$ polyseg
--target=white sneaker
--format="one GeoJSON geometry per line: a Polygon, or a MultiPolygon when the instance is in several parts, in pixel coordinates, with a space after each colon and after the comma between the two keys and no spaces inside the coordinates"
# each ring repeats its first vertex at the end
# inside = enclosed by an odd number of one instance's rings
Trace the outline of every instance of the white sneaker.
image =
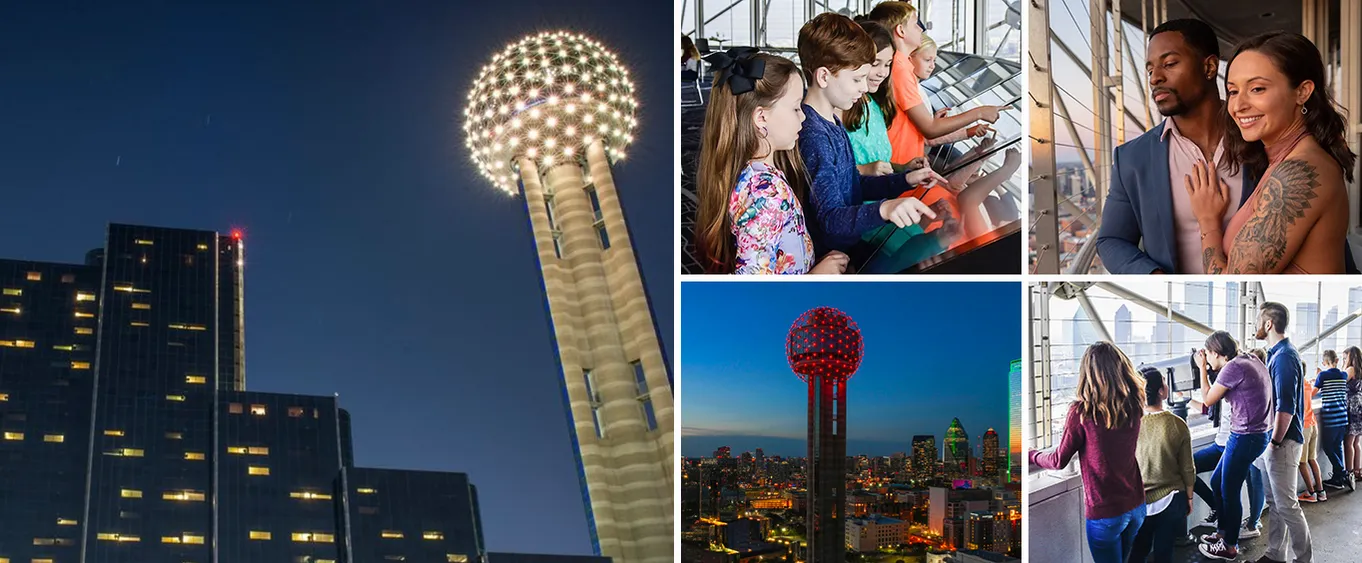
{"type": "Polygon", "coordinates": [[[1328,500],[1327,494],[1325,490],[1322,489],[1316,493],[1316,497],[1318,501],[1322,502],[1328,500]]]}
{"type": "Polygon", "coordinates": [[[1241,528],[1239,536],[1242,539],[1255,538],[1261,536],[1261,523],[1255,523],[1252,528],[1246,527],[1241,528]]]}

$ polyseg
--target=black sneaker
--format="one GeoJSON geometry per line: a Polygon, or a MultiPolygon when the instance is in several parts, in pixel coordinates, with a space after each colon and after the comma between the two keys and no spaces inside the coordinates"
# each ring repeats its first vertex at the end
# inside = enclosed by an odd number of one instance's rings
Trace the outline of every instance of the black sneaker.
{"type": "Polygon", "coordinates": [[[1324,481],[1325,488],[1340,489],[1346,488],[1341,479],[1336,479],[1332,478],[1324,481]]]}
{"type": "Polygon", "coordinates": [[[1239,553],[1236,547],[1227,545],[1222,539],[1213,543],[1207,544],[1201,544],[1199,547],[1200,552],[1207,558],[1231,561],[1237,559],[1239,553]]]}
{"type": "Polygon", "coordinates": [[[1197,525],[1200,526],[1208,526],[1213,528],[1217,527],[1218,520],[1218,516],[1216,511],[1212,510],[1206,518],[1197,525]]]}

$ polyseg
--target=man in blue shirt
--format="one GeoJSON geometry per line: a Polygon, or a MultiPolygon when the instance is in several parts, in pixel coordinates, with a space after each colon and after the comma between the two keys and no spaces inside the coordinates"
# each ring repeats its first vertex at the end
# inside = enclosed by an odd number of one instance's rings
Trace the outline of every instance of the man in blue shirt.
{"type": "Polygon", "coordinates": [[[1291,561],[1311,563],[1312,555],[1309,528],[1297,497],[1297,466],[1304,440],[1301,416],[1304,412],[1303,369],[1299,353],[1284,334],[1289,322],[1288,309],[1280,303],[1266,302],[1260,306],[1256,338],[1268,342],[1268,371],[1273,381],[1275,418],[1266,455],[1268,470],[1264,475],[1267,494],[1267,506],[1274,522],[1267,528],[1268,547],[1260,561],[1271,563],[1291,561]]]}

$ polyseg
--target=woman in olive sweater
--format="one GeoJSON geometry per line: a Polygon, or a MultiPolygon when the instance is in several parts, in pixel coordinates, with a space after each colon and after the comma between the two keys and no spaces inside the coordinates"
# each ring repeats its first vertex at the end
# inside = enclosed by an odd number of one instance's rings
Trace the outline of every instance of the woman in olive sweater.
{"type": "Polygon", "coordinates": [[[1057,448],[1047,451],[1031,451],[1029,457],[1032,464],[1045,469],[1057,469],[1067,466],[1074,456],[1078,455],[1083,485],[1088,546],[1095,563],[1122,563],[1131,551],[1135,537],[1145,518],[1144,487],[1135,453],[1145,401],[1144,382],[1124,353],[1110,342],[1098,342],[1088,348],[1081,361],[1077,394],[1070,406],[1060,443],[1057,448]]]}
{"type": "Polygon", "coordinates": [[[1184,420],[1164,408],[1164,403],[1169,395],[1169,389],[1157,368],[1146,367],[1140,370],[1146,382],[1147,404],[1140,428],[1136,454],[1144,487],[1146,510],[1146,518],[1137,535],[1128,561],[1144,563],[1152,552],[1154,563],[1171,563],[1174,540],[1187,532],[1186,519],[1192,508],[1192,495],[1196,474],[1189,428],[1184,420]]]}

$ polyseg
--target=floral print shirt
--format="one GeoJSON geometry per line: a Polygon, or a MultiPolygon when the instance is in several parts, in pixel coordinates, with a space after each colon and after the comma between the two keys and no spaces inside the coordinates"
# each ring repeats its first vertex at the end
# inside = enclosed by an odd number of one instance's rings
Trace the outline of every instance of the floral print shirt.
{"type": "Polygon", "coordinates": [[[782,172],[763,162],[751,162],[740,174],[735,188],[731,195],[728,208],[736,243],[736,274],[805,274],[812,268],[814,261],[814,248],[806,227],[801,205],[782,172]]]}

